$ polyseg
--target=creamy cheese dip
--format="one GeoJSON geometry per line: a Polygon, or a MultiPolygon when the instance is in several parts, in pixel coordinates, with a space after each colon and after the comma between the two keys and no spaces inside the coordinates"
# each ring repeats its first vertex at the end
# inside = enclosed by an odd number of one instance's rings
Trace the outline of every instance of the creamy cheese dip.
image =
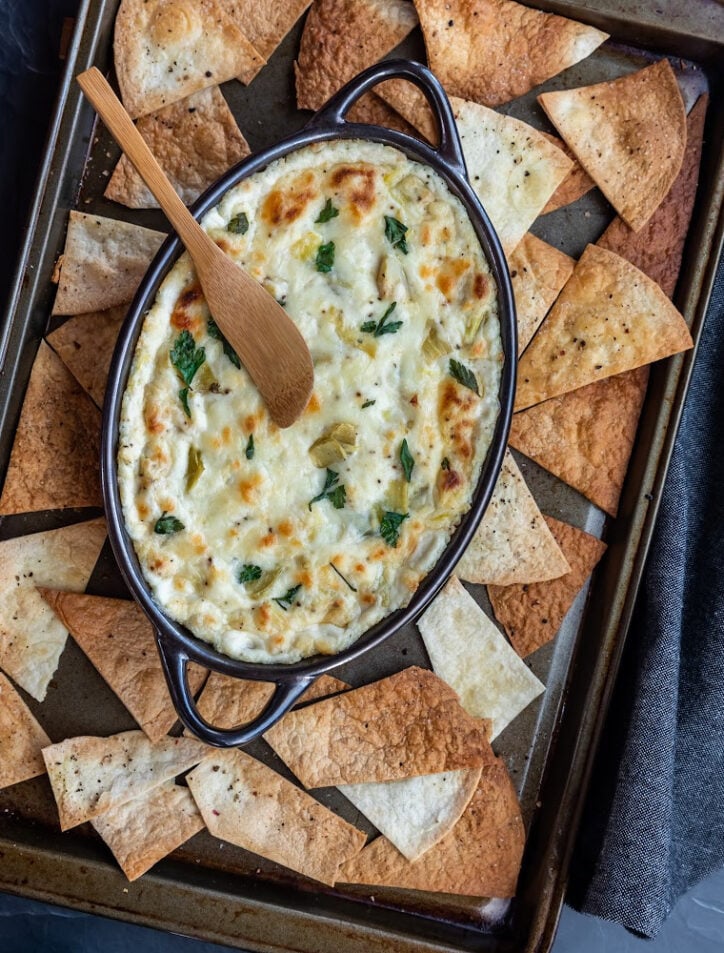
{"type": "Polygon", "coordinates": [[[315,366],[314,392],[303,415],[292,427],[281,431],[271,421],[249,377],[212,322],[189,257],[184,254],[165,279],[143,325],[123,403],[118,458],[120,490],[126,525],[156,602],[174,619],[230,657],[256,662],[291,662],[315,653],[338,653],[386,615],[407,604],[424,576],[434,566],[469,503],[496,424],[502,358],[495,284],[467,214],[439,175],[391,147],[363,141],[336,141],[309,146],[273,163],[230,190],[202,225],[226,253],[246,268],[285,308],[307,341],[315,366]]]}

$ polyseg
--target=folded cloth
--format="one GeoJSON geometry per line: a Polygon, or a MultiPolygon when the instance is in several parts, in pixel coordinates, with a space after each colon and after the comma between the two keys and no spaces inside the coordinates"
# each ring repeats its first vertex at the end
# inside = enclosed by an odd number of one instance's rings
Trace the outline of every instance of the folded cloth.
{"type": "Polygon", "coordinates": [[[645,573],[587,802],[570,880],[570,902],[583,912],[618,921],[633,932],[654,936],[680,895],[724,862],[724,269],[720,264],[681,424],[665,486],[645,573]]]}

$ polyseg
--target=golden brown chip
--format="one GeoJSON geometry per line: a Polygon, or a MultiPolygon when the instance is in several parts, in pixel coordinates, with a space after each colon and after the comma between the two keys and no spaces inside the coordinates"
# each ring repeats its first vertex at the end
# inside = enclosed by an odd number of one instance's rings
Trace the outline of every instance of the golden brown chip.
{"type": "Polygon", "coordinates": [[[692,339],[684,319],[657,285],[628,261],[613,253],[589,244],[548,316],[519,361],[515,410],[520,410],[601,379],[662,359],[692,346],[692,339]]]}
{"type": "Polygon", "coordinates": [[[556,580],[524,586],[519,585],[503,587],[489,586],[488,592],[496,618],[504,627],[515,649],[521,657],[525,657],[554,638],[564,618],[584,584],[605,551],[606,545],[595,537],[565,523],[546,516],[546,521],[564,553],[571,566],[571,572],[556,580]]]}
{"type": "Polygon", "coordinates": [[[500,759],[494,758],[484,765],[478,787],[462,817],[449,834],[414,862],[408,861],[385,837],[379,837],[340,870],[338,882],[391,886],[477,897],[509,897],[514,895],[524,846],[525,832],[517,797],[504,763],[500,759]]]}
{"type": "Polygon", "coordinates": [[[541,216],[573,203],[595,188],[595,183],[585,170],[575,158],[573,153],[564,141],[548,133],[544,133],[545,137],[564,152],[574,163],[573,167],[558,187],[543,209],[541,216]]]}
{"type": "Polygon", "coordinates": [[[126,306],[120,306],[106,311],[89,313],[73,317],[47,336],[46,340],[97,406],[102,408],[110,365],[119,331],[126,313],[126,306]]]}
{"type": "Polygon", "coordinates": [[[219,6],[243,33],[263,58],[268,60],[286,35],[309,6],[312,0],[236,0],[218,0],[219,6]]]}
{"type": "Polygon", "coordinates": [[[613,516],[617,515],[618,503],[635,437],[650,370],[645,366],[594,383],[544,402],[514,415],[509,440],[512,446],[580,492],[593,503],[613,516]]]}
{"type": "MultiPolygon", "coordinates": [[[[153,742],[160,740],[179,719],[169,695],[155,641],[153,627],[140,607],[133,601],[39,588],[40,593],[104,679],[153,742]]],[[[199,666],[191,664],[188,674],[190,690],[194,695],[203,683],[207,671],[199,666]]]]}
{"type": "Polygon", "coordinates": [[[42,340],[31,373],[12,450],[0,501],[0,515],[73,507],[102,506],[99,471],[101,414],[59,358],[42,340]]]}
{"type": "Polygon", "coordinates": [[[129,881],[133,881],[203,828],[204,822],[189,790],[170,780],[142,796],[110,810],[90,822],[111,850],[129,881]]]}
{"type": "Polygon", "coordinates": [[[0,789],[10,786],[45,773],[45,765],[40,751],[51,743],[49,739],[9,680],[0,671],[0,789]]]}
{"type": "MultiPolygon", "coordinates": [[[[198,91],[188,98],[138,120],[137,127],[184,204],[189,205],[209,186],[232,166],[249,154],[250,150],[218,86],[198,91]]],[[[128,158],[124,154],[117,165],[104,192],[104,197],[132,208],[157,208],[158,203],[128,158]]]]}
{"type": "Polygon", "coordinates": [[[583,166],[628,225],[637,231],[647,222],[671,187],[681,167],[686,143],[686,118],[683,100],[669,61],[664,59],[657,64],[615,80],[581,88],[541,94],[538,99],[549,117],[583,166]]]}
{"type": "Polygon", "coordinates": [[[572,273],[576,261],[567,255],[528,232],[508,257],[516,308],[518,332],[518,356],[524,351],[562,288],[572,273]]]}
{"type": "Polygon", "coordinates": [[[393,780],[480,765],[484,756],[485,726],[464,712],[454,691],[430,671],[412,667],[385,679],[290,712],[265,734],[265,738],[307,788],[335,785],[393,780]]]}
{"type": "Polygon", "coordinates": [[[71,211],[64,250],[58,276],[58,289],[52,311],[53,315],[72,315],[104,310],[131,302],[139,284],[166,235],[162,233],[117,220],[71,211]]]}
{"type": "Polygon", "coordinates": [[[436,122],[429,104],[423,92],[407,80],[399,79],[393,79],[385,82],[376,87],[375,92],[421,134],[426,139],[435,145],[438,141],[438,132],[436,122]]]}
{"type": "Polygon", "coordinates": [[[165,107],[201,89],[222,83],[235,77],[246,83],[250,82],[264,63],[263,58],[215,0],[122,0],[116,19],[114,41],[115,68],[124,105],[134,119],[165,107]]]}
{"type": "Polygon", "coordinates": [[[472,100],[493,107],[519,96],[588,56],[607,38],[607,34],[581,23],[559,16],[538,11],[509,0],[415,0],[425,41],[430,67],[442,82],[449,94],[472,100]]]}
{"type": "Polygon", "coordinates": [[[387,128],[394,129],[412,136],[416,135],[415,128],[376,94],[372,92],[364,95],[350,110],[347,115],[348,121],[377,125],[387,128]]]}
{"type": "Polygon", "coordinates": [[[378,61],[398,45],[418,23],[414,6],[405,0],[316,0],[308,15],[301,41],[298,60],[295,65],[298,108],[317,110],[346,82],[363,69],[378,61]]]}
{"type": "Polygon", "coordinates": [[[365,835],[265,765],[239,750],[213,751],[186,779],[209,830],[213,835],[321,882],[334,885],[340,865],[359,853],[365,841],[365,835]]]}
{"type": "Polygon", "coordinates": [[[687,118],[687,144],[681,169],[672,187],[646,225],[636,233],[620,218],[616,218],[600,238],[597,244],[627,259],[656,282],[669,297],[673,296],[679,273],[685,242],[697,189],[704,125],[708,96],[701,96],[687,118]]]}

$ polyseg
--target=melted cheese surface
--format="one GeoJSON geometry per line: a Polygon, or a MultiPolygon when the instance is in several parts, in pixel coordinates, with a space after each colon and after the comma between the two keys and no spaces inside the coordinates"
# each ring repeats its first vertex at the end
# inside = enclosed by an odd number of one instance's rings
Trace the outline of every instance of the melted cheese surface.
{"type": "Polygon", "coordinates": [[[338,653],[390,612],[407,604],[424,576],[434,566],[469,503],[496,424],[502,358],[495,287],[487,262],[463,207],[435,172],[390,147],[364,141],[337,141],[309,146],[273,163],[230,190],[202,222],[209,235],[283,304],[308,343],[315,366],[314,391],[303,416],[283,431],[271,422],[253,384],[209,324],[210,315],[188,256],[184,254],[165,279],[143,325],[123,403],[118,458],[120,491],[126,525],[155,599],[168,615],[230,657],[256,662],[291,662],[315,653],[338,653]],[[184,347],[200,363],[188,386],[171,359],[184,347]]]}

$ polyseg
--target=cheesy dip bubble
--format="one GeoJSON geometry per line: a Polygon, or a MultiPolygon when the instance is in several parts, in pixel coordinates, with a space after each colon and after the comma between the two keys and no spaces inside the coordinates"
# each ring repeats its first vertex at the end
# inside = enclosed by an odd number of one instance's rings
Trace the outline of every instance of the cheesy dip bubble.
{"type": "Polygon", "coordinates": [[[118,458],[120,490],[125,522],[153,597],[166,614],[229,657],[250,662],[292,662],[316,653],[338,653],[389,613],[406,605],[439,556],[467,509],[496,425],[502,358],[495,283],[465,209],[437,173],[391,147],[367,141],[336,141],[306,147],[270,164],[231,189],[201,223],[219,246],[261,283],[285,308],[307,341],[315,366],[314,390],[303,416],[287,430],[276,428],[241,363],[212,320],[188,255],[183,255],[164,280],[143,325],[123,401],[118,458]]]}

